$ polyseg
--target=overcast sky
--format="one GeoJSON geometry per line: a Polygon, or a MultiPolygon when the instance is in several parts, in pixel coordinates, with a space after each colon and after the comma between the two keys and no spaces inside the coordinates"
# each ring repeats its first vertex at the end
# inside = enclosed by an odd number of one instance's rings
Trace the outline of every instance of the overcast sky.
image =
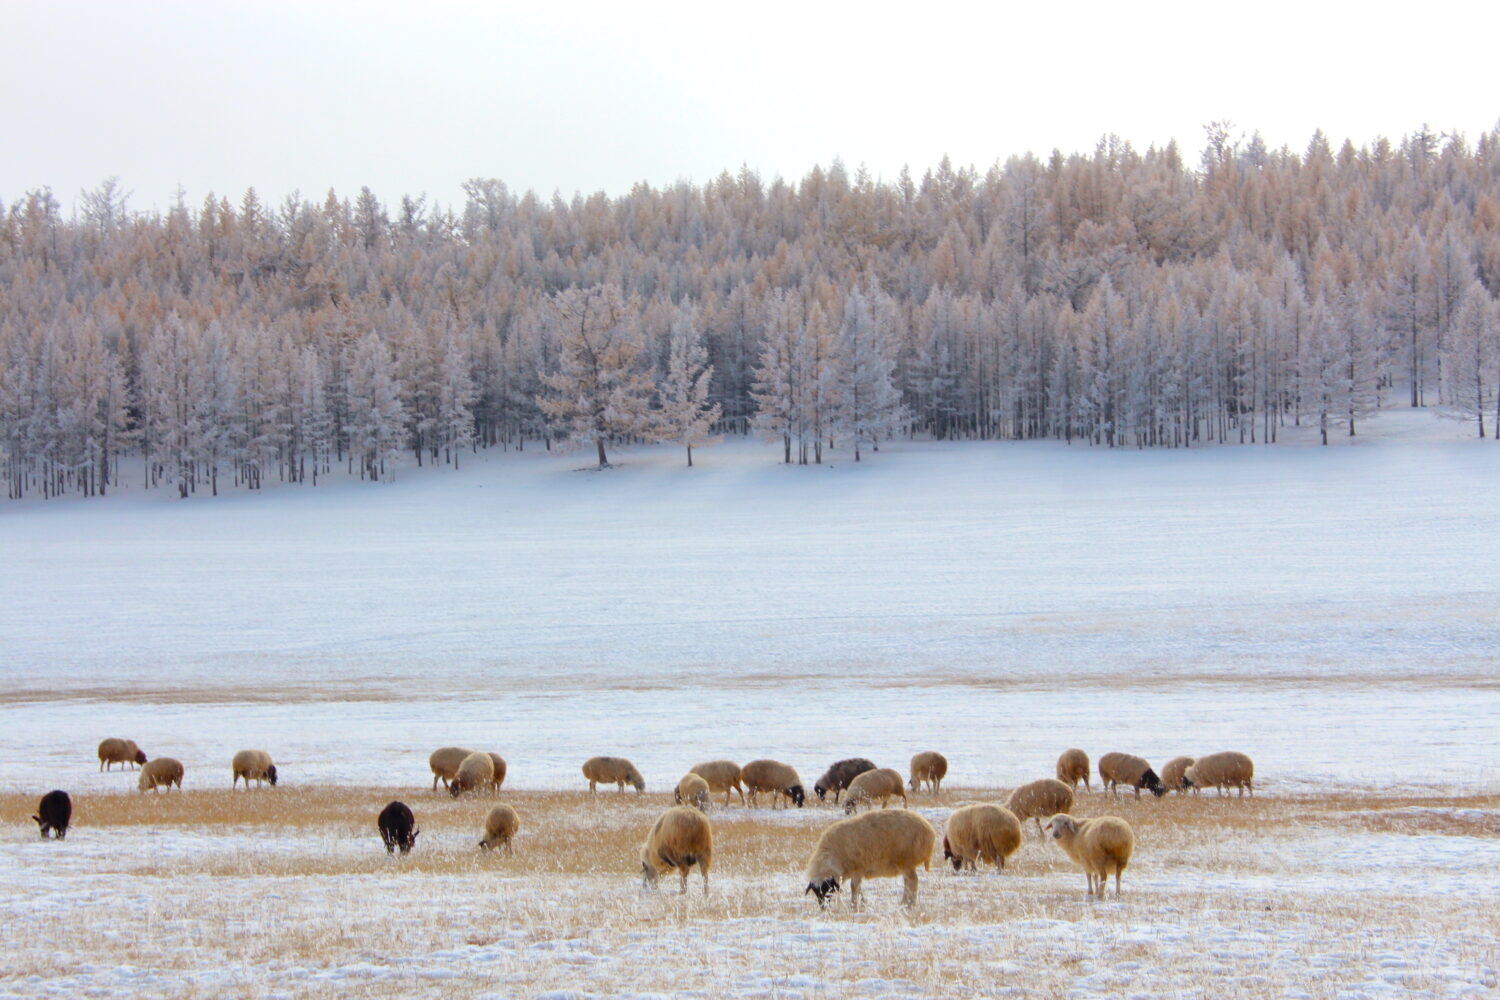
{"type": "Polygon", "coordinates": [[[1102,134],[1113,131],[1143,149],[1176,138],[1195,163],[1207,121],[1223,118],[1301,151],[1315,128],[1359,145],[1382,133],[1394,140],[1425,122],[1475,138],[1500,120],[1493,47],[1500,18],[1489,4],[1336,5],[1319,3],[1037,4],[1027,13],[1006,4],[817,4],[613,3],[609,4],[174,2],[0,0],[7,44],[0,65],[0,200],[8,205],[26,190],[49,184],[70,213],[79,191],[117,175],[136,209],[165,208],[180,185],[195,206],[209,190],[236,200],[251,185],[273,203],[295,190],[320,201],[330,187],[351,198],[365,184],[392,206],[404,192],[457,203],[467,177],[498,177],[517,190],[624,193],[635,183],[700,182],[746,163],[764,177],[794,178],[837,157],[889,180],[907,163],[918,176],[944,155],[982,169],[1017,152],[1088,151],[1102,134]]]}

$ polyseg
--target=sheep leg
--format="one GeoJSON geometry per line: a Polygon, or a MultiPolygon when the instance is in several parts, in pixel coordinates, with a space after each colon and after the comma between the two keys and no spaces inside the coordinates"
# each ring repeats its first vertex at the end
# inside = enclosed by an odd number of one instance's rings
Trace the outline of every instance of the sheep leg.
{"type": "Polygon", "coordinates": [[[595,780],[591,779],[589,783],[589,790],[591,794],[596,794],[596,784],[595,780]]]}
{"type": "Polygon", "coordinates": [[[918,884],[918,878],[914,869],[903,874],[903,892],[900,905],[911,908],[916,906],[918,884]]]}
{"type": "Polygon", "coordinates": [[[686,895],[688,886],[688,879],[690,870],[690,866],[683,866],[678,869],[680,876],[680,895],[686,895]]]}
{"type": "Polygon", "coordinates": [[[860,899],[859,894],[862,881],[862,876],[856,875],[851,877],[849,881],[850,889],[850,897],[851,909],[856,912],[859,910],[860,899]]]}

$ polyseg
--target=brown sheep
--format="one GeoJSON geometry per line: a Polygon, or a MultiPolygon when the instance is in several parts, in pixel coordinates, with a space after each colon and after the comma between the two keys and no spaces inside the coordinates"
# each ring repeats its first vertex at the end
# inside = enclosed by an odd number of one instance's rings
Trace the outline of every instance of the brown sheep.
{"type": "Polygon", "coordinates": [[[1134,789],[1136,798],[1140,798],[1140,788],[1145,787],[1158,797],[1165,795],[1166,789],[1161,780],[1146,760],[1140,757],[1118,752],[1111,752],[1103,755],[1098,762],[1098,768],[1102,783],[1107,791],[1117,795],[1116,786],[1122,784],[1134,789]]]}
{"type": "Polygon", "coordinates": [[[844,800],[844,812],[852,815],[861,804],[870,807],[878,799],[882,809],[886,808],[890,799],[897,796],[901,798],[903,806],[907,804],[906,789],[899,772],[889,768],[881,768],[862,773],[851,782],[846,791],[847,796],[844,800]]]}
{"type": "Polygon", "coordinates": [[[1088,880],[1088,895],[1103,898],[1109,873],[1114,872],[1116,883],[1116,895],[1121,894],[1120,877],[1133,854],[1134,838],[1129,823],[1117,817],[1107,816],[1079,821],[1065,813],[1050,818],[1047,829],[1063,851],[1084,869],[1088,880]]]}
{"type": "Polygon", "coordinates": [[[604,756],[595,756],[585,762],[582,768],[584,776],[588,779],[590,792],[595,793],[597,784],[616,784],[619,792],[623,793],[626,783],[630,784],[639,794],[644,791],[645,783],[640,773],[628,759],[604,756]]]}
{"type": "Polygon", "coordinates": [[[507,855],[513,855],[512,840],[520,825],[518,814],[509,804],[499,804],[492,808],[486,818],[485,825],[485,836],[479,843],[480,849],[487,850],[499,846],[503,846],[507,855]]]}
{"type": "Polygon", "coordinates": [[[448,788],[451,796],[456,798],[465,792],[472,791],[477,792],[482,788],[492,786],[494,782],[494,764],[488,752],[474,752],[465,757],[449,784],[448,788]]]}
{"type": "Polygon", "coordinates": [[[705,896],[709,890],[708,882],[713,854],[713,835],[710,821],[699,811],[689,806],[673,806],[661,814],[642,845],[640,856],[644,885],[654,887],[660,874],[676,869],[681,877],[681,894],[686,894],[689,871],[694,864],[698,865],[703,880],[705,896]]]}
{"type": "Polygon", "coordinates": [[[834,822],[821,835],[806,868],[807,893],[815,894],[821,908],[825,906],[829,896],[839,891],[841,879],[849,879],[851,908],[858,909],[861,883],[865,878],[902,876],[903,880],[902,906],[912,907],[916,904],[918,888],[917,866],[930,870],[936,833],[930,823],[918,813],[906,809],[868,813],[834,822]]]}
{"type": "Polygon", "coordinates": [[[1087,790],[1091,791],[1089,760],[1088,755],[1081,749],[1071,748],[1064,751],[1057,760],[1056,777],[1076,792],[1077,783],[1082,780],[1087,790]]]}
{"type": "Polygon", "coordinates": [[[457,772],[460,765],[473,751],[461,747],[447,746],[434,751],[429,758],[429,763],[433,776],[432,791],[435,792],[439,781],[447,788],[457,772]]]}
{"type": "Polygon", "coordinates": [[[162,787],[170,788],[175,785],[180,791],[184,774],[184,767],[178,760],[168,757],[159,757],[151,760],[141,767],[138,782],[138,790],[143,793],[148,790],[156,790],[162,787]]]}
{"type": "Polygon", "coordinates": [[[1035,820],[1038,830],[1042,832],[1041,817],[1069,812],[1074,800],[1073,789],[1064,783],[1053,778],[1043,778],[1018,787],[1009,796],[1005,806],[1022,822],[1031,819],[1035,820]]]}
{"type": "Polygon", "coordinates": [[[488,755],[491,760],[493,768],[493,776],[491,784],[491,792],[498,793],[505,779],[507,771],[507,764],[503,757],[490,751],[488,755]]]}
{"type": "Polygon", "coordinates": [[[1194,764],[1194,758],[1188,757],[1177,757],[1168,762],[1162,770],[1161,777],[1164,787],[1169,791],[1184,792],[1193,787],[1191,783],[1186,780],[1186,770],[1194,764]]]}
{"type": "Polygon", "coordinates": [[[986,803],[965,806],[955,809],[948,818],[943,841],[944,858],[951,861],[955,870],[961,870],[966,863],[971,871],[977,869],[976,861],[988,861],[1003,871],[1006,859],[1017,851],[1022,843],[1021,821],[1008,808],[986,803]]]}
{"type": "Polygon", "coordinates": [[[805,794],[799,777],[795,769],[783,763],[772,760],[757,760],[747,763],[742,769],[741,775],[748,792],[750,806],[756,805],[759,792],[769,792],[771,797],[771,807],[775,808],[781,801],[783,796],[800,808],[804,805],[805,794]]]}
{"type": "Polygon", "coordinates": [[[278,778],[277,770],[269,754],[262,750],[243,750],[236,753],[232,760],[232,770],[233,774],[232,787],[236,787],[239,779],[244,778],[248,790],[250,780],[256,780],[259,786],[268,781],[272,787],[276,786],[278,778]]]}
{"type": "Polygon", "coordinates": [[[939,795],[941,782],[948,770],[948,762],[942,754],[935,751],[925,751],[914,755],[910,762],[910,787],[913,792],[919,792],[923,783],[928,785],[933,795],[939,795]]]}
{"type": "Polygon", "coordinates": [[[712,793],[724,792],[725,796],[725,806],[729,807],[731,790],[739,795],[743,806],[745,802],[745,793],[742,786],[741,769],[735,762],[726,760],[717,760],[695,764],[689,771],[705,779],[712,793]]]}
{"type": "Polygon", "coordinates": [[[1221,796],[1225,794],[1227,788],[1237,788],[1239,796],[1243,797],[1248,791],[1253,798],[1253,785],[1254,767],[1251,758],[1241,752],[1227,751],[1208,755],[1197,760],[1185,773],[1185,779],[1196,789],[1215,787],[1221,796]]]}
{"type": "Polygon", "coordinates": [[[140,750],[135,741],[121,738],[106,738],[98,744],[97,753],[101,771],[112,769],[113,763],[120,763],[123,767],[128,765],[134,767],[147,763],[147,756],[140,750]]]}
{"type": "Polygon", "coordinates": [[[710,799],[710,788],[708,782],[699,775],[690,772],[679,781],[674,792],[674,801],[680,805],[687,804],[695,807],[704,812],[708,811],[710,799]]]}

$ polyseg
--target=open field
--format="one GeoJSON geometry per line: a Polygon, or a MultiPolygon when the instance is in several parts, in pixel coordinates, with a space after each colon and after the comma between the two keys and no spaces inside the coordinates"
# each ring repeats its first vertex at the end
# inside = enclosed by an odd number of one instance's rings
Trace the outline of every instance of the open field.
{"type": "MultiPolygon", "coordinates": [[[[1234,997],[1491,996],[1500,985],[1500,930],[1494,910],[1493,874],[1500,861],[1500,795],[1390,795],[1371,790],[1329,790],[1323,795],[1141,799],[1083,794],[1075,813],[1124,815],[1137,831],[1138,845],[1121,900],[1087,901],[1082,873],[1031,827],[1006,873],[955,874],[935,861],[913,913],[899,910],[897,880],[868,882],[866,909],[851,914],[843,897],[824,913],[802,891],[801,870],[820,829],[840,815],[828,806],[786,811],[715,807],[716,856],[706,898],[696,872],[683,898],[670,877],[657,892],[641,889],[636,854],[645,830],[670,797],[653,793],[505,792],[524,822],[513,859],[475,848],[488,797],[459,801],[414,789],[403,792],[423,831],[412,856],[386,856],[373,825],[391,789],[344,787],[81,796],[73,830],[64,843],[42,843],[21,826],[34,801],[14,793],[1,796],[0,989],[9,995],[333,996],[352,989],[369,996],[640,996],[670,993],[708,997],[1213,995],[1234,997]]],[[[1000,790],[956,788],[911,802],[939,827],[952,803],[1000,798],[1000,790]]]]}

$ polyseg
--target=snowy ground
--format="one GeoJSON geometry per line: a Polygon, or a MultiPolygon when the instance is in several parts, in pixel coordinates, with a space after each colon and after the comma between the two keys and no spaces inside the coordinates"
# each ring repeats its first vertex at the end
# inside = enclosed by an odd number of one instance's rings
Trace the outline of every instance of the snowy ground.
{"type": "MultiPolygon", "coordinates": [[[[1256,757],[1262,794],[1274,799],[1319,793],[1484,796],[1500,792],[1500,538],[1492,525],[1500,449],[1426,413],[1391,413],[1369,423],[1357,444],[1115,452],[1054,444],[898,444],[858,465],[789,469],[754,441],[704,450],[691,471],[670,448],[626,452],[608,473],[578,471],[586,455],[481,454],[460,471],[408,469],[391,485],[339,484],[185,501],[129,489],[105,500],[0,504],[0,792],[126,793],[135,776],[97,773],[93,746],[114,734],[185,761],[190,789],[227,787],[232,752],[255,745],[275,754],[288,786],[388,787],[409,796],[427,784],[426,753],[451,742],[504,753],[514,789],[579,788],[578,763],[595,752],[630,755],[659,791],[700,758],[776,756],[796,765],[809,785],[832,759],[857,753],[900,768],[916,749],[944,749],[959,784],[1003,787],[1049,772],[1062,746],[1133,750],[1154,760],[1233,747],[1256,757]]],[[[447,870],[417,887],[377,871],[305,877],[216,869],[212,859],[286,850],[309,859],[370,850],[336,826],[284,840],[204,823],[168,830],[79,828],[64,845],[40,845],[19,806],[0,841],[0,994],[301,995],[352,981],[371,993],[441,993],[451,973],[457,995],[683,990],[693,981],[620,972],[619,953],[650,965],[700,963],[704,996],[940,995],[940,969],[966,941],[994,968],[987,990],[975,955],[963,952],[960,992],[1097,996],[1196,992],[1194,976],[1220,976],[1218,995],[1382,996],[1492,994],[1497,928],[1462,925],[1492,894],[1497,832],[1488,818],[1463,835],[1295,827],[1247,842],[1257,863],[1217,878],[1218,855],[1142,856],[1137,884],[1144,901],[1082,908],[1066,866],[1037,875],[1000,920],[954,879],[914,924],[886,910],[829,924],[793,900],[795,872],[728,871],[712,910],[663,904],[626,930],[581,928],[594,903],[637,913],[642,903],[617,872],[584,874],[561,889],[534,878],[520,887],[528,918],[507,932],[508,883],[447,870]],[[335,962],[257,973],[258,945],[214,943],[241,920],[330,936],[335,962]],[[418,928],[330,931],[327,913],[370,899],[375,910],[448,906],[484,931],[444,939],[418,928]],[[170,940],[128,960],[139,926],[125,920],[114,966],[93,960],[81,931],[122,908],[170,940]],[[1037,992],[1007,978],[1040,958],[1072,970],[1037,992]],[[1287,969],[1294,956],[1329,967],[1309,988],[1287,969]],[[688,957],[670,928],[723,948],[688,957]],[[1372,893],[1381,896],[1374,929],[1356,917],[1372,893]],[[68,942],[49,958],[36,935],[53,932],[68,942]],[[1207,911],[1215,923],[1207,947],[1197,928],[1207,911]]]]}

